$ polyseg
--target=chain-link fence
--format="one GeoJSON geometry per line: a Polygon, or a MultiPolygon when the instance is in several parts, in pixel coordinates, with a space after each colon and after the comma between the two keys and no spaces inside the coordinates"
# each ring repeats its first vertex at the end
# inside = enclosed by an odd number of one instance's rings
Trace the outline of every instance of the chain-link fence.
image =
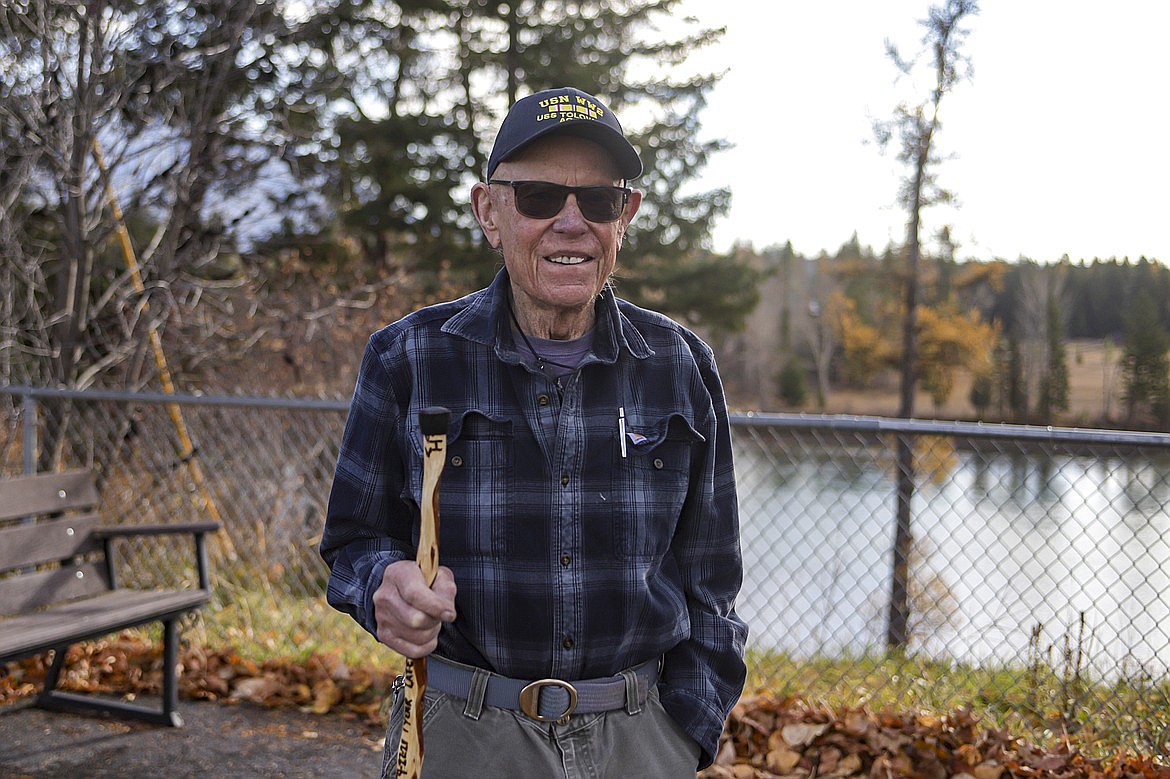
{"type": "MultiPolygon", "coordinates": [[[[1081,743],[1097,742],[1165,755],[1170,747],[1170,435],[825,416],[759,414],[733,416],[746,581],[738,610],[751,626],[749,686],[841,705],[942,710],[967,707],[1025,736],[1054,737],[1075,731],[1081,743]]],[[[129,523],[219,518],[225,527],[213,553],[217,598],[194,633],[196,640],[234,644],[244,655],[333,649],[361,658],[385,657],[370,637],[322,603],[326,569],[315,553],[347,405],[340,401],[200,397],[0,388],[5,397],[0,459],[4,474],[89,465],[101,472],[106,516],[129,523]]],[[[167,569],[171,554],[162,547],[145,552],[151,570],[167,569]]]]}

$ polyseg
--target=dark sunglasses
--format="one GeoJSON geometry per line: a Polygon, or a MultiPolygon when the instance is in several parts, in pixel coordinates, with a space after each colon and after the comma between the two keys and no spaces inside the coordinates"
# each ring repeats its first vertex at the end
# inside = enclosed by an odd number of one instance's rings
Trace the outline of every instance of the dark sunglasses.
{"type": "Polygon", "coordinates": [[[512,186],[516,208],[522,215],[537,219],[546,219],[556,216],[563,208],[569,194],[575,195],[578,207],[585,219],[597,223],[609,223],[617,220],[623,212],[632,191],[630,187],[608,186],[568,186],[542,181],[520,181],[492,179],[487,183],[512,186]]]}

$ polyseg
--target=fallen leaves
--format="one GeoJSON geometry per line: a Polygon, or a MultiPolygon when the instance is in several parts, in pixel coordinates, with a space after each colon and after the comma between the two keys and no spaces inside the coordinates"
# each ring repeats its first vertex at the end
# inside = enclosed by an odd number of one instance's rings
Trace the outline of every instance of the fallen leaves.
{"type": "Polygon", "coordinates": [[[946,715],[924,712],[870,712],[860,708],[831,709],[813,706],[794,698],[780,700],[764,694],[742,698],[730,714],[714,765],[699,773],[701,779],[960,779],[1170,779],[1170,766],[1156,764],[1152,758],[1119,754],[1110,758],[1089,758],[1067,743],[1054,750],[1042,750],[996,729],[981,727],[975,715],[963,709],[946,715]]]}
{"type": "Polygon", "coordinates": [[[805,747],[831,727],[827,724],[813,724],[805,722],[795,722],[784,725],[779,732],[783,741],[792,746],[805,747]]]}
{"type": "MultiPolygon", "coordinates": [[[[259,663],[230,650],[190,649],[180,652],[180,694],[186,698],[232,702],[244,701],[271,708],[295,707],[303,711],[322,715],[334,712],[350,712],[374,724],[384,725],[381,707],[393,674],[350,668],[336,655],[312,654],[304,662],[274,661],[259,663]]],[[[132,696],[161,693],[162,648],[131,632],[110,639],[71,646],[61,688],[80,692],[121,694],[132,696]]],[[[7,664],[7,673],[0,673],[0,704],[37,693],[43,684],[49,658],[42,655],[7,664]]]]}
{"type": "MultiPolygon", "coordinates": [[[[1068,743],[1047,751],[1009,735],[1006,731],[982,726],[972,712],[961,710],[944,715],[928,712],[898,712],[816,706],[795,698],[779,699],[762,694],[741,698],[728,719],[714,765],[699,773],[698,779],[1170,779],[1170,766],[1158,762],[1166,757],[1119,754],[1105,758],[1090,758],[1068,743]]],[[[255,662],[232,651],[195,648],[181,652],[181,695],[190,698],[231,702],[245,701],[268,707],[293,707],[316,714],[341,713],[378,726],[384,725],[383,703],[393,674],[351,668],[336,655],[313,654],[305,662],[279,661],[255,662]]],[[[71,647],[62,686],[74,691],[157,695],[161,688],[161,648],[131,632],[111,639],[71,647]]],[[[47,655],[7,664],[0,672],[0,704],[37,693],[44,681],[47,655]]]]}

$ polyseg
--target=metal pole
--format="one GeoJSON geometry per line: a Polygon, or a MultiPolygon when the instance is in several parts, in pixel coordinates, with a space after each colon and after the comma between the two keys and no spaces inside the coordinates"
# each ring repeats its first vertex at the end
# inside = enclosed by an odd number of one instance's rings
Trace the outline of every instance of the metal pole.
{"type": "Polygon", "coordinates": [[[37,444],[38,440],[37,429],[39,423],[37,403],[32,394],[22,394],[22,403],[23,426],[22,435],[23,457],[23,468],[25,474],[32,474],[36,472],[37,462],[37,444]]]}

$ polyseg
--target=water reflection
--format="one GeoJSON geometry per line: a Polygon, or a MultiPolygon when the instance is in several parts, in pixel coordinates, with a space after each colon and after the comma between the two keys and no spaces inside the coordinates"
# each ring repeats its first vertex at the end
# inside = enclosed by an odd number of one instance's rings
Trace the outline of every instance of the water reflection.
{"type": "MultiPolygon", "coordinates": [[[[1024,453],[952,451],[944,468],[921,482],[913,504],[919,629],[912,648],[931,655],[969,661],[1028,662],[1031,632],[1039,625],[1039,645],[1060,646],[1084,617],[1091,665],[1102,673],[1168,673],[1170,644],[1170,461],[1024,453]]],[[[746,577],[740,612],[751,623],[753,643],[806,656],[880,648],[883,639],[894,516],[894,487],[880,445],[840,454],[807,453],[796,444],[767,450],[742,445],[737,451],[746,577]]]]}

